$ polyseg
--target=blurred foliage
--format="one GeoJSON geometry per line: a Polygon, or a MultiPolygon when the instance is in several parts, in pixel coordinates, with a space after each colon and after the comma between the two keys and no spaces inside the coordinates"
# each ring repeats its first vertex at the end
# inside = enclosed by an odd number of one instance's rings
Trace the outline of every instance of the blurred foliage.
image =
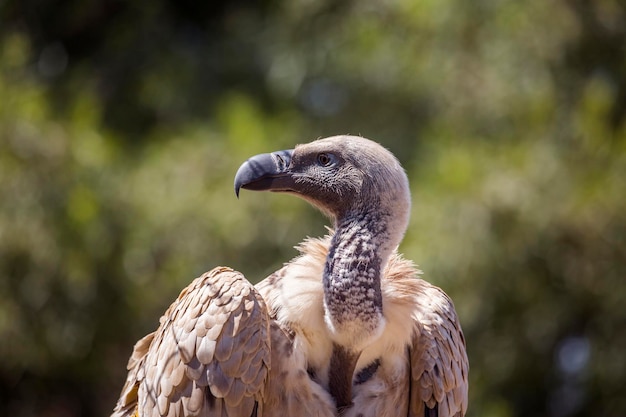
{"type": "Polygon", "coordinates": [[[134,341],[155,328],[159,315],[192,278],[218,264],[233,266],[255,283],[296,254],[291,247],[307,235],[323,235],[325,220],[305,203],[287,196],[243,193],[238,202],[231,187],[238,164],[252,154],[285,148],[322,136],[341,133],[363,134],[390,147],[408,170],[414,195],[414,215],[401,251],[421,265],[427,279],[444,288],[455,301],[467,338],[471,365],[470,416],[626,416],[626,185],[626,6],[617,0],[452,1],[444,0],[243,2],[133,1],[8,0],[0,4],[0,356],[0,414],[16,416],[104,416],[112,409],[125,375],[124,367],[134,341]]]}

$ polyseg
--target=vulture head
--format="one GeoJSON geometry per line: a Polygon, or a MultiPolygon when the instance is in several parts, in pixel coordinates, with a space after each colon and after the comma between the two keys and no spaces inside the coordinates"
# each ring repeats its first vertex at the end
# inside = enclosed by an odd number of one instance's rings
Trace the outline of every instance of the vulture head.
{"type": "Polygon", "coordinates": [[[407,177],[403,169],[392,153],[377,143],[361,137],[343,135],[331,137],[300,145],[291,150],[284,150],[255,156],[247,160],[239,169],[235,178],[235,191],[238,196],[240,189],[291,193],[305,199],[333,219],[335,226],[348,219],[368,213],[375,213],[382,216],[393,215],[399,235],[396,239],[398,244],[408,222],[410,206],[410,195],[407,177]]]}

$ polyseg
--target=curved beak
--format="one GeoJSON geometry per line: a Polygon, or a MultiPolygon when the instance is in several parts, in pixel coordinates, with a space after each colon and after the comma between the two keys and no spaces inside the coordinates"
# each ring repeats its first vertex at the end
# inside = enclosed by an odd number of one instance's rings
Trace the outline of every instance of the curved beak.
{"type": "Polygon", "coordinates": [[[284,150],[271,153],[261,154],[251,157],[240,166],[235,176],[234,185],[235,192],[238,198],[240,188],[261,191],[291,191],[294,184],[290,169],[290,167],[293,150],[284,150]]]}

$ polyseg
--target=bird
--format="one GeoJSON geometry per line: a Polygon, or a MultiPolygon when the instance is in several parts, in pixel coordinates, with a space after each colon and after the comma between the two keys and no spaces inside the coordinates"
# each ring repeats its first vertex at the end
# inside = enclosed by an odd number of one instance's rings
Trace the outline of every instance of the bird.
{"type": "Polygon", "coordinates": [[[379,143],[359,136],[339,135],[301,144],[292,149],[257,155],[246,160],[235,174],[234,187],[238,198],[240,190],[269,191],[290,194],[304,199],[330,218],[332,226],[323,237],[307,238],[296,247],[300,254],[254,286],[240,273],[228,267],[217,267],[194,280],[175,300],[160,319],[160,327],[137,342],[127,365],[128,376],[111,417],[202,416],[246,417],[255,416],[330,416],[353,417],[384,416],[436,417],[465,416],[468,405],[468,361],[465,338],[452,300],[444,291],[421,278],[421,270],[397,251],[408,226],[412,202],[407,175],[396,157],[379,143]]]}

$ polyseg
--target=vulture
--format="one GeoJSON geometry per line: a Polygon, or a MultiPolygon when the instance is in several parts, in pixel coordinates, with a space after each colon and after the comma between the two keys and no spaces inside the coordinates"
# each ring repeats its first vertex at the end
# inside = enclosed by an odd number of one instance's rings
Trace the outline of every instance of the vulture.
{"type": "Polygon", "coordinates": [[[233,183],[238,197],[240,189],[288,193],[303,198],[328,216],[333,224],[326,237],[305,239],[297,248],[301,254],[253,287],[239,271],[219,266],[196,279],[184,289],[162,317],[158,329],[137,342],[127,365],[128,375],[112,417],[202,416],[246,417],[257,416],[301,416],[384,417],[465,416],[468,402],[468,361],[463,333],[452,301],[441,289],[421,279],[419,270],[396,251],[408,226],[411,201],[407,175],[394,155],[376,142],[360,137],[343,135],[321,139],[286,150],[251,157],[240,166],[233,183]]]}

